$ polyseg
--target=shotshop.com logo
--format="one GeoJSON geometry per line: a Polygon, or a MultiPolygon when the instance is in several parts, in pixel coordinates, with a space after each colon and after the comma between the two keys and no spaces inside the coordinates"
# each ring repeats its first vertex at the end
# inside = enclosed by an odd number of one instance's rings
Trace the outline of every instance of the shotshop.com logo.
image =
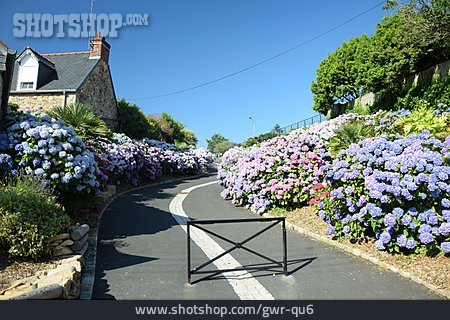
{"type": "Polygon", "coordinates": [[[149,14],[129,14],[123,15],[118,13],[104,14],[64,14],[58,15],[34,13],[17,13],[13,15],[13,23],[14,27],[13,32],[14,37],[22,38],[27,37],[39,38],[57,36],[55,37],[86,38],[99,32],[106,37],[118,37],[118,29],[127,26],[149,26],[149,14]]]}

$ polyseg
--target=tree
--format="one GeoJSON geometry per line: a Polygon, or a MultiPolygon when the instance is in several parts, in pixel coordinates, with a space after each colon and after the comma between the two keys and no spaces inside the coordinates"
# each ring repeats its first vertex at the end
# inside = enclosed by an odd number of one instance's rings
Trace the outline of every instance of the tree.
{"type": "Polygon", "coordinates": [[[183,124],[173,119],[170,115],[166,113],[162,113],[161,115],[154,115],[152,116],[158,123],[160,130],[159,135],[160,133],[159,139],[166,142],[171,143],[175,143],[175,141],[179,141],[184,142],[184,136],[183,132],[184,126],[183,124]]]}
{"type": "Polygon", "coordinates": [[[188,146],[192,146],[195,147],[198,141],[198,140],[193,131],[185,128],[183,128],[182,131],[183,137],[182,142],[186,143],[188,146]]]}
{"type": "Polygon", "coordinates": [[[278,124],[274,124],[276,125],[272,128],[271,132],[277,135],[282,135],[284,132],[280,125],[278,124]]]}
{"type": "Polygon", "coordinates": [[[161,136],[161,129],[158,121],[154,117],[147,115],[145,116],[148,123],[148,132],[147,137],[151,139],[158,140],[161,136]]]}
{"type": "Polygon", "coordinates": [[[313,109],[321,113],[325,114],[332,109],[334,105],[351,102],[356,98],[360,96],[363,90],[362,86],[364,82],[362,70],[364,69],[364,65],[367,54],[368,37],[364,35],[360,37],[350,39],[349,42],[344,42],[336,51],[329,54],[325,60],[322,60],[316,72],[317,76],[315,81],[311,83],[311,90],[314,95],[314,104],[313,109]]]}
{"type": "Polygon", "coordinates": [[[231,142],[231,141],[220,134],[218,133],[214,133],[211,138],[206,140],[207,142],[207,150],[216,155],[221,155],[236,145],[235,143],[231,142]]]}
{"type": "Polygon", "coordinates": [[[272,128],[271,132],[261,134],[255,137],[251,137],[247,139],[247,140],[243,142],[242,146],[246,147],[250,147],[251,146],[262,142],[273,138],[282,134],[283,134],[283,131],[281,127],[277,124],[272,128]]]}
{"type": "MultiPolygon", "coordinates": [[[[404,5],[401,1],[395,0],[388,0],[385,9],[396,8],[396,12],[403,22],[409,31],[412,38],[417,45],[425,47],[429,46],[444,49],[449,49],[450,35],[450,0],[408,0],[404,5]]],[[[448,50],[445,51],[448,55],[448,50]]]]}
{"type": "Polygon", "coordinates": [[[145,115],[142,111],[137,105],[129,103],[123,99],[120,99],[117,101],[118,105],[118,114],[121,128],[121,132],[132,138],[136,139],[140,139],[144,137],[148,137],[152,129],[145,115]]]}
{"type": "MultiPolygon", "coordinates": [[[[364,35],[345,42],[320,63],[316,79],[311,85],[311,90],[314,95],[314,104],[313,109],[323,114],[340,109],[349,107],[353,100],[368,92],[377,92],[377,100],[373,108],[393,108],[397,98],[402,96],[407,92],[403,82],[408,76],[449,58],[450,54],[450,47],[448,33],[450,33],[447,23],[450,17],[448,4],[450,0],[409,0],[409,4],[398,8],[397,13],[383,18],[381,22],[377,24],[376,32],[370,38],[364,35]],[[423,37],[426,32],[429,39],[425,41],[423,37]]],[[[388,7],[392,5],[390,1],[388,7]]]]}

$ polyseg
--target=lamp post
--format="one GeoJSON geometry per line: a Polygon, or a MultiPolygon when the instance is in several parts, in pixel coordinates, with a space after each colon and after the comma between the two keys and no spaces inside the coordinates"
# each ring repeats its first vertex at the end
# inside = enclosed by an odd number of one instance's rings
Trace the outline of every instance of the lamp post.
{"type": "Polygon", "coordinates": [[[253,122],[253,134],[252,136],[254,139],[255,135],[255,129],[256,123],[260,122],[254,119],[250,116],[249,115],[249,119],[253,122]]]}

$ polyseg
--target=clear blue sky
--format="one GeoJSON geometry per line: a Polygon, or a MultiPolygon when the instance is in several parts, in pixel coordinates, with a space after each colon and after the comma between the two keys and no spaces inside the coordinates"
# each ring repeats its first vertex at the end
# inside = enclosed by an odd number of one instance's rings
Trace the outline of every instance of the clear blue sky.
{"type": "MultiPolygon", "coordinates": [[[[117,96],[128,100],[162,94],[183,89],[212,80],[246,67],[292,47],[321,33],[373,6],[381,0],[302,1],[298,0],[154,0],[150,1],[130,0],[125,1],[107,0],[95,0],[94,13],[148,13],[150,17],[150,26],[125,27],[119,30],[119,37],[107,39],[111,45],[110,65],[117,96]]],[[[148,114],[168,113],[194,131],[199,139],[199,146],[206,146],[206,138],[217,132],[236,142],[241,142],[252,135],[252,124],[249,115],[258,120],[256,134],[267,132],[277,123],[284,126],[316,114],[311,108],[313,101],[309,83],[315,79],[315,71],[321,61],[344,41],[364,33],[370,35],[375,31],[376,23],[389,12],[378,8],[335,31],[279,58],[241,74],[199,89],[173,96],[149,100],[132,100],[148,114]]],[[[75,0],[69,1],[45,0],[37,1],[25,0],[18,2],[8,2],[0,12],[0,39],[20,53],[27,44],[41,53],[87,50],[87,40],[67,38],[13,38],[13,13],[49,13],[53,14],[88,13],[91,0],[75,0]]]]}

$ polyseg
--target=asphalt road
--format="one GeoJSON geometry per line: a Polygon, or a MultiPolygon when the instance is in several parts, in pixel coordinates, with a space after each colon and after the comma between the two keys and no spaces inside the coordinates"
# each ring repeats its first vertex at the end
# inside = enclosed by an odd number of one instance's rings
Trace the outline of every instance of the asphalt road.
{"type": "MultiPolygon", "coordinates": [[[[230,282],[220,274],[193,275],[193,285],[187,285],[186,233],[170,213],[169,206],[174,197],[186,188],[214,180],[215,176],[211,176],[145,188],[119,197],[112,203],[104,214],[100,225],[93,299],[239,299],[230,282]]],[[[289,276],[282,275],[279,267],[243,250],[236,250],[230,253],[240,264],[251,267],[251,275],[276,299],[441,299],[424,287],[388,271],[382,271],[369,262],[288,230],[288,266],[289,276]]],[[[193,190],[182,203],[184,211],[191,219],[214,219],[249,218],[258,216],[219,198],[221,188],[215,184],[193,190]]],[[[276,226],[248,243],[248,247],[277,261],[282,261],[282,238],[280,226],[276,226]]],[[[209,229],[235,241],[241,241],[268,225],[264,222],[208,226],[209,229]]],[[[192,244],[192,265],[199,265],[209,259],[198,245],[192,244]]],[[[231,247],[225,241],[212,237],[224,249],[231,247]]],[[[208,269],[216,270],[212,264],[208,269]]]]}

